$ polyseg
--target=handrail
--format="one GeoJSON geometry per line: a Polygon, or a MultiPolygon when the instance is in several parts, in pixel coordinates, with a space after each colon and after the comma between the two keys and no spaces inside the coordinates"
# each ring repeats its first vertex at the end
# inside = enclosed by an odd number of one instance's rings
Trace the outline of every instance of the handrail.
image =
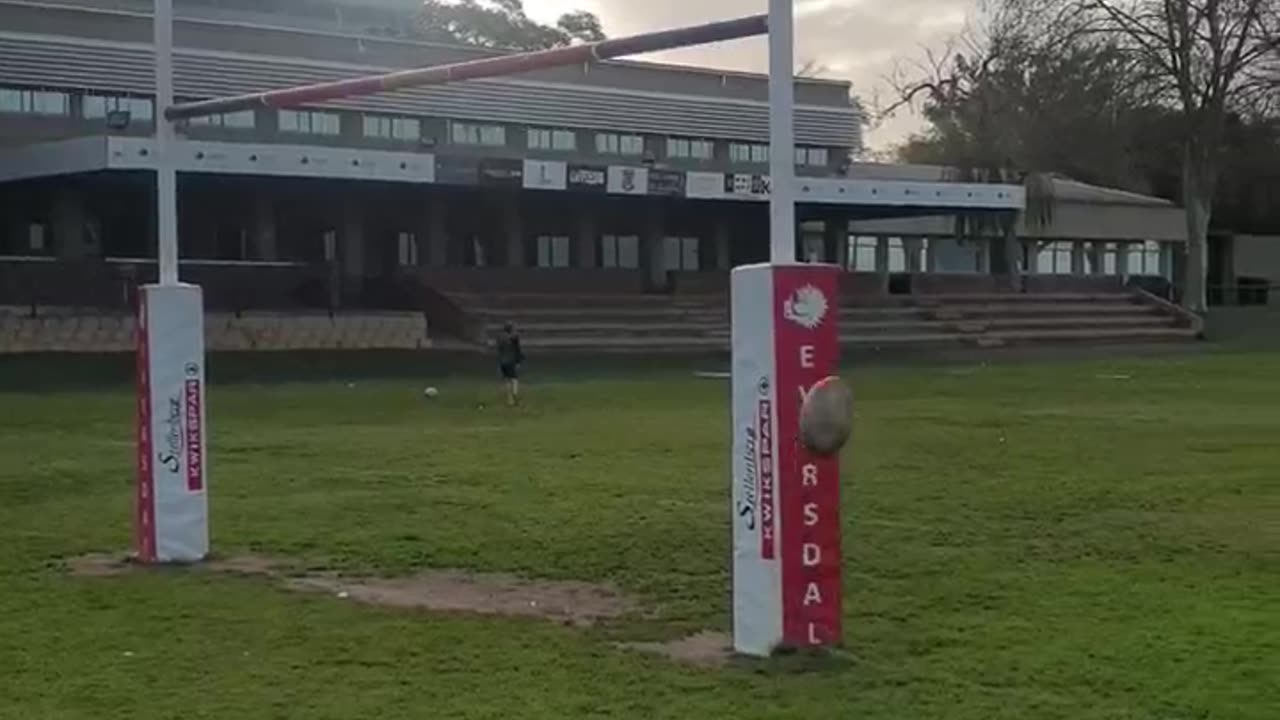
{"type": "Polygon", "coordinates": [[[1177,317],[1187,324],[1189,328],[1193,330],[1198,338],[1203,338],[1205,327],[1205,321],[1200,315],[1196,314],[1177,304],[1160,297],[1139,286],[1130,286],[1130,290],[1146,302],[1161,308],[1177,317]]]}

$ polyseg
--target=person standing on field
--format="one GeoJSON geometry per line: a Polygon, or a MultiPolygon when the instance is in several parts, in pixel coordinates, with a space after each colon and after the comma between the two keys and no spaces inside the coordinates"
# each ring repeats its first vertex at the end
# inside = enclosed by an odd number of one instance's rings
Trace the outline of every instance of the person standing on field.
{"type": "Polygon", "coordinates": [[[500,372],[505,383],[508,406],[514,407],[519,404],[519,370],[525,359],[521,346],[519,336],[511,322],[504,324],[503,332],[497,343],[497,351],[500,372]]]}

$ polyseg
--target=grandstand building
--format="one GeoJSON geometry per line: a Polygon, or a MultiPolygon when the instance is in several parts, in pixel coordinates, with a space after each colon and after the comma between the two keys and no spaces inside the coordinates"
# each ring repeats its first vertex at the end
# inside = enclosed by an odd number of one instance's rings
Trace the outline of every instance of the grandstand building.
{"type": "MultiPolygon", "coordinates": [[[[763,260],[768,252],[768,79],[758,75],[638,62],[611,62],[343,100],[303,109],[246,111],[188,122],[179,128],[179,225],[183,277],[203,285],[211,311],[397,310],[425,312],[437,335],[470,336],[477,321],[536,307],[529,295],[554,296],[585,313],[598,297],[622,298],[662,312],[652,336],[673,341],[695,326],[698,347],[724,343],[718,302],[733,265],[763,260]],[[693,311],[674,297],[713,296],[693,311]]],[[[128,308],[131,288],[155,275],[151,0],[0,0],[0,306],[88,308],[104,312],[128,308]]],[[[411,41],[412,3],[393,0],[177,0],[175,68],[178,99],[191,100],[484,57],[492,51],[411,41]]],[[[848,269],[847,292],[865,299],[1007,290],[1008,260],[990,238],[957,238],[955,216],[921,207],[836,202],[829,198],[801,203],[797,253],[805,260],[839,263],[848,269]]],[[[1173,277],[1185,234],[1182,212],[1162,200],[1059,181],[1049,221],[1019,223],[1017,263],[1028,278],[1023,290],[1064,292],[1119,291],[1128,276],[1173,277]]],[[[949,180],[944,169],[858,164],[863,116],[848,82],[797,79],[796,164],[800,177],[865,179],[865,192],[931,193],[949,180]]],[[[603,315],[590,332],[635,336],[640,311],[603,315]]],[[[902,335],[927,340],[966,334],[940,320],[902,335]]],[[[1012,199],[994,196],[980,213],[1014,213],[1012,199]]],[[[1168,329],[1182,321],[1161,317],[1158,327],[1168,329]]]]}

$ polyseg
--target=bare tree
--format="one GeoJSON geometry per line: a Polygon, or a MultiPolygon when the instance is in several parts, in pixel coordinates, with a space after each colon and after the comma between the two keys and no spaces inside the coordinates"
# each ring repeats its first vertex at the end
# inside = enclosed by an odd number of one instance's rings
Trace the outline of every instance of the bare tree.
{"type": "Polygon", "coordinates": [[[1274,0],[1070,0],[1089,20],[1093,29],[1119,39],[1147,71],[1147,78],[1169,104],[1176,108],[1181,118],[1180,139],[1182,147],[1182,196],[1187,213],[1188,249],[1184,302],[1193,311],[1203,312],[1206,306],[1207,262],[1207,236],[1213,210],[1213,196],[1222,170],[1221,163],[1227,122],[1232,113],[1247,114],[1261,110],[1275,96],[1272,88],[1280,30],[1280,5],[1274,0]]]}
{"type": "MultiPolygon", "coordinates": [[[[1055,206],[1053,173],[1065,173],[1083,180],[1114,185],[1132,185],[1132,164],[1128,157],[1123,126],[1142,96],[1132,84],[1132,61],[1113,41],[1090,34],[1079,16],[1037,0],[992,0],[974,22],[940,51],[928,51],[907,70],[900,69],[893,83],[899,97],[896,107],[920,104],[931,129],[899,149],[902,161],[951,166],[953,179],[974,182],[1022,182],[1028,191],[1027,223],[1033,228],[1052,224],[1055,206]]],[[[1017,217],[958,216],[956,233],[961,237],[998,237],[992,252],[993,271],[1008,276],[1011,286],[1017,289],[1021,246],[1013,235],[1017,217]]]]}

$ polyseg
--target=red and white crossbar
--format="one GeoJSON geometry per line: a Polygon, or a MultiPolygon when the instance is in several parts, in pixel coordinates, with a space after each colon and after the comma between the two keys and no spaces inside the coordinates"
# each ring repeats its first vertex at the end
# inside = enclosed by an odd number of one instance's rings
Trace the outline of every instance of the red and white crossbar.
{"type": "Polygon", "coordinates": [[[561,66],[610,60],[627,56],[763,35],[768,33],[767,15],[758,15],[732,20],[649,33],[574,46],[508,55],[437,66],[399,71],[384,74],[173,105],[164,110],[164,117],[171,121],[244,110],[258,107],[285,108],[337,99],[388,92],[403,89],[515,74],[561,66]]]}

